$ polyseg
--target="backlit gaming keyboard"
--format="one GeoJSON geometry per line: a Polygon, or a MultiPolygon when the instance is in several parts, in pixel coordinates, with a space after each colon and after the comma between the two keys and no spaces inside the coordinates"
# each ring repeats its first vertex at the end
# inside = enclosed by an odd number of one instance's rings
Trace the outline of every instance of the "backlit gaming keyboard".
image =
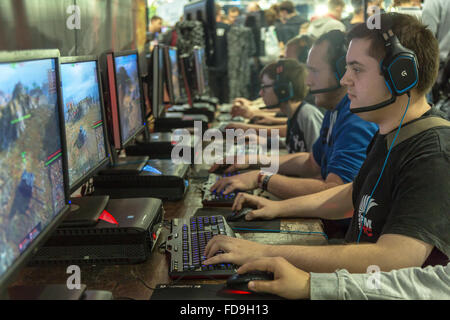
{"type": "Polygon", "coordinates": [[[225,174],[221,176],[214,174],[209,174],[208,181],[204,183],[202,188],[204,193],[203,195],[202,202],[203,206],[210,207],[230,207],[232,206],[236,196],[240,192],[246,192],[237,190],[231,193],[224,195],[223,192],[210,191],[210,189],[220,178],[225,177],[231,176],[241,173],[239,172],[233,172],[235,173],[225,174]]]}
{"type": "MultiPolygon", "coordinates": [[[[200,216],[188,218],[173,219],[171,226],[171,234],[167,237],[166,244],[166,250],[170,255],[169,275],[171,279],[180,279],[178,278],[189,279],[228,278],[230,275],[235,274],[236,266],[232,264],[202,265],[205,259],[204,252],[207,243],[213,236],[221,234],[235,237],[234,232],[228,224],[223,216],[200,216]]],[[[224,253],[220,251],[216,254],[224,253]]]]}

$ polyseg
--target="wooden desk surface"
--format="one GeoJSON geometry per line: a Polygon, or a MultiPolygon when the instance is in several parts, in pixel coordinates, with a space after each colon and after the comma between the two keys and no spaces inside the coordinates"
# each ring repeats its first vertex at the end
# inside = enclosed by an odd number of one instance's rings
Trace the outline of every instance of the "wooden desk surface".
{"type": "MultiPolygon", "coordinates": [[[[136,265],[88,266],[80,266],[81,272],[81,283],[86,284],[89,290],[107,290],[112,292],[115,299],[128,298],[143,300],[148,300],[153,292],[152,288],[159,284],[171,282],[168,275],[168,262],[166,254],[158,249],[169,233],[168,229],[164,227],[150,258],[144,263],[136,265]]],[[[49,267],[25,267],[19,275],[15,285],[30,285],[65,284],[70,274],[65,273],[68,266],[53,266],[49,267]]],[[[164,202],[165,220],[182,217],[191,217],[197,209],[202,207],[200,186],[204,182],[199,179],[190,179],[191,184],[184,199],[176,202],[164,202]]],[[[326,239],[319,234],[271,233],[240,233],[238,237],[263,243],[276,244],[323,245],[327,243],[326,239]]],[[[317,219],[294,219],[282,221],[281,230],[309,232],[323,232],[322,223],[317,219]]]]}

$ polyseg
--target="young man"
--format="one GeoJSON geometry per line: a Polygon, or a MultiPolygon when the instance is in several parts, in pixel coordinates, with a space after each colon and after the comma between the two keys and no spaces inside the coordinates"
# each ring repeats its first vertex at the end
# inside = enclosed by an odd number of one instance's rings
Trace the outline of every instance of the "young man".
{"type": "MultiPolygon", "coordinates": [[[[346,51],[344,45],[345,37],[342,32],[335,30],[324,35],[315,42],[308,57],[307,64],[308,71],[307,84],[315,98],[315,106],[327,109],[322,125],[319,139],[314,143],[312,152],[309,152],[280,156],[278,173],[268,177],[263,177],[258,170],[221,179],[210,189],[227,194],[235,190],[250,190],[263,186],[262,182],[266,179],[265,189],[276,196],[285,199],[319,192],[352,181],[358,172],[365,158],[367,146],[378,128],[375,124],[365,121],[350,112],[350,101],[346,94],[347,88],[339,86],[338,77],[343,75],[344,70],[336,70],[336,64],[339,59],[344,59],[346,51]]],[[[238,165],[227,168],[228,172],[237,168],[242,169],[246,166],[238,165]]]]}
{"type": "MultiPolygon", "coordinates": [[[[382,271],[411,267],[418,267],[430,263],[430,258],[434,258],[433,264],[447,264],[450,253],[450,197],[450,126],[442,118],[443,125],[417,131],[423,120],[433,114],[425,96],[436,79],[438,67],[438,43],[428,29],[412,16],[391,13],[381,15],[381,25],[385,30],[368,30],[366,24],[357,25],[348,35],[351,41],[346,58],[347,70],[341,82],[347,86],[351,103],[351,109],[364,119],[376,122],[380,129],[368,149],[368,156],[354,182],[346,184],[312,195],[276,202],[243,194],[238,195],[233,210],[249,205],[259,208],[248,214],[245,218],[308,217],[334,219],[353,218],[346,237],[348,245],[312,246],[270,246],[228,237],[214,237],[207,245],[205,255],[209,258],[204,264],[212,264],[225,261],[240,265],[261,257],[283,257],[297,267],[310,272],[333,272],[337,269],[344,268],[353,273],[365,273],[369,266],[376,266],[382,271]],[[388,102],[392,94],[379,65],[384,59],[391,60],[392,52],[385,49],[386,44],[395,43],[391,31],[403,46],[414,52],[417,57],[417,87],[410,86],[409,93],[398,96],[394,102],[388,102]],[[227,253],[212,257],[219,249],[227,253]],[[390,140],[398,133],[398,141],[390,140]],[[389,41],[383,40],[384,35],[389,41]]],[[[401,76],[408,76],[400,69],[401,76]]]]}
{"type": "Polygon", "coordinates": [[[306,67],[293,59],[281,59],[277,63],[273,63],[264,68],[261,74],[261,84],[260,95],[263,99],[266,105],[279,107],[282,113],[289,117],[283,124],[272,126],[266,126],[254,124],[233,124],[230,128],[247,130],[248,129],[257,129],[257,134],[261,128],[267,130],[267,137],[270,136],[269,130],[276,129],[280,131],[280,136],[285,136],[287,149],[289,153],[304,152],[311,152],[313,144],[319,137],[321,127],[323,119],[322,113],[314,106],[303,101],[306,96],[308,89],[305,83],[306,79],[306,67]],[[285,85],[289,84],[292,88],[292,94],[288,100],[278,96],[276,92],[276,86],[285,85]]]}

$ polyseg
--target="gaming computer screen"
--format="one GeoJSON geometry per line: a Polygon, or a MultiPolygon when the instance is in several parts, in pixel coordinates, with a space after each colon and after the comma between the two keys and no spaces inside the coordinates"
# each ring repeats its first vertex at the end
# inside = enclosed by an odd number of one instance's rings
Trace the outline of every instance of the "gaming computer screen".
{"type": "Polygon", "coordinates": [[[13,275],[26,261],[37,247],[62,219],[68,208],[68,179],[67,175],[64,136],[61,125],[62,121],[59,90],[59,50],[35,50],[20,52],[0,52],[0,196],[0,279],[0,295],[13,275]]]}
{"type": "Polygon", "coordinates": [[[104,117],[97,61],[95,57],[61,58],[61,82],[67,149],[69,173],[69,183],[72,191],[78,188],[89,177],[93,174],[95,170],[109,161],[106,145],[104,117]]]}
{"type": "Polygon", "coordinates": [[[138,54],[136,53],[115,56],[115,74],[120,124],[120,129],[122,145],[126,145],[132,138],[142,130],[144,121],[143,116],[141,91],[140,88],[140,83],[138,61],[138,54]]]}
{"type": "Polygon", "coordinates": [[[107,116],[111,133],[111,142],[116,150],[125,148],[132,140],[137,135],[145,128],[141,95],[141,85],[139,75],[138,55],[136,50],[118,53],[108,52],[103,59],[105,95],[105,105],[107,108],[107,116]]]}
{"type": "Polygon", "coordinates": [[[166,47],[164,51],[165,56],[166,74],[167,85],[171,104],[177,104],[181,99],[180,73],[178,64],[177,49],[173,47],[166,47]]]}

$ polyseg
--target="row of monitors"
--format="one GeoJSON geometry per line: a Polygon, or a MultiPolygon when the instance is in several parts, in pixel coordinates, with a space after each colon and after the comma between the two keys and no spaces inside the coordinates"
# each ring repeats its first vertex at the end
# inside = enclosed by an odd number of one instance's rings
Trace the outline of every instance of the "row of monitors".
{"type": "MultiPolygon", "coordinates": [[[[122,149],[146,128],[141,78],[139,74],[139,60],[137,51],[111,52],[104,53],[98,61],[96,57],[60,57],[58,50],[32,50],[16,52],[0,52],[0,271],[0,296],[11,276],[64,217],[68,209],[70,194],[76,190],[100,169],[111,162],[108,132],[111,133],[114,149],[122,149]]],[[[150,88],[153,94],[153,107],[160,106],[162,81],[160,60],[166,56],[162,50],[160,55],[155,53],[154,58],[158,63],[158,70],[153,67],[153,84],[150,88]]],[[[174,65],[178,66],[175,59],[165,67],[174,84],[178,79],[174,65]]],[[[160,47],[167,52],[177,52],[160,47]]]]}

